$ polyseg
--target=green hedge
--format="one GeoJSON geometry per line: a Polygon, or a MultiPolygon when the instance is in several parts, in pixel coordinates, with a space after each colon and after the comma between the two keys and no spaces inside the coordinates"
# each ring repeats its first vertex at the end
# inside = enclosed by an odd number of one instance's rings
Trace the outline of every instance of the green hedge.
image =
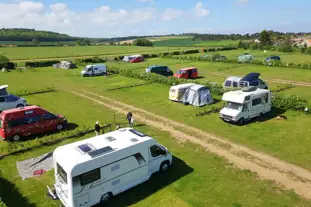
{"type": "MultiPolygon", "coordinates": [[[[280,61],[271,61],[268,65],[265,61],[257,60],[253,60],[252,62],[248,63],[239,63],[242,64],[250,64],[266,66],[275,67],[297,68],[300,69],[311,69],[311,62],[309,63],[297,63],[299,64],[291,63],[287,63],[280,61]]],[[[214,62],[233,63],[238,63],[237,60],[237,59],[217,60],[212,60],[212,58],[210,57],[197,57],[193,56],[175,55],[168,55],[167,58],[171,58],[185,60],[204,61],[214,62]]]]}
{"type": "Polygon", "coordinates": [[[107,61],[107,58],[102,58],[95,56],[96,57],[88,58],[81,59],[77,59],[75,60],[80,60],[80,62],[85,63],[102,63],[107,61]]]}
{"type": "Polygon", "coordinates": [[[295,110],[304,110],[306,107],[308,103],[308,99],[299,96],[283,94],[278,93],[274,93],[271,98],[273,107],[288,110],[290,109],[295,110]]]}
{"type": "Polygon", "coordinates": [[[37,61],[25,62],[25,66],[28,67],[32,67],[30,68],[37,67],[44,67],[53,66],[51,65],[56,64],[60,62],[59,60],[51,60],[47,61],[37,61]]]}
{"type": "Polygon", "coordinates": [[[1,201],[1,197],[0,200],[0,207],[7,207],[7,205],[3,202],[1,201]]]}

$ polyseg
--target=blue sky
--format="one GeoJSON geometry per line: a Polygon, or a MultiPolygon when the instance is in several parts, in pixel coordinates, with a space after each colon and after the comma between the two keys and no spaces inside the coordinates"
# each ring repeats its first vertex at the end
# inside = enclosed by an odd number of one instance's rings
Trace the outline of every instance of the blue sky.
{"type": "Polygon", "coordinates": [[[77,0],[60,1],[52,0],[41,1],[35,0],[31,1],[11,0],[0,0],[0,27],[10,28],[15,27],[23,27],[55,31],[64,33],[75,36],[100,37],[108,37],[138,35],[152,35],[193,32],[202,33],[250,33],[257,32],[263,29],[272,29],[280,31],[298,32],[299,31],[308,32],[311,25],[310,19],[311,15],[307,0],[210,0],[203,0],[201,1],[191,0],[77,0]]]}

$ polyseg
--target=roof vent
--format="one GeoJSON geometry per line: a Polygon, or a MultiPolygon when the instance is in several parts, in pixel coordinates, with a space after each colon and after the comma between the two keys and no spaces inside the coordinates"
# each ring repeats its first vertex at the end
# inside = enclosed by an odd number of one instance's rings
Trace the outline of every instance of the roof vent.
{"type": "Polygon", "coordinates": [[[109,136],[105,138],[110,142],[117,140],[116,139],[116,138],[109,136]]]}
{"type": "Polygon", "coordinates": [[[105,154],[114,150],[109,146],[107,146],[105,147],[91,151],[88,153],[92,158],[96,157],[100,155],[105,154]]]}
{"type": "Polygon", "coordinates": [[[139,140],[135,138],[133,138],[129,139],[133,142],[135,142],[139,141],[139,140]]]}
{"type": "Polygon", "coordinates": [[[89,144],[82,144],[77,147],[77,148],[80,152],[84,153],[88,153],[92,151],[93,149],[94,151],[94,147],[89,144]]]}
{"type": "Polygon", "coordinates": [[[247,87],[242,89],[244,93],[245,92],[251,92],[257,90],[257,87],[253,86],[249,87],[247,87]]]}

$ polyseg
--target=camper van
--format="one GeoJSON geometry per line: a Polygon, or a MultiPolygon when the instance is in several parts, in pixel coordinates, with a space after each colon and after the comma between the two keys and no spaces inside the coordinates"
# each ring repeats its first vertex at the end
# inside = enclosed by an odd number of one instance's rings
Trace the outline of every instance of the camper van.
{"type": "Polygon", "coordinates": [[[243,125],[247,121],[253,118],[261,116],[271,111],[271,91],[254,87],[246,88],[242,90],[226,92],[221,99],[226,102],[225,106],[220,112],[220,118],[227,122],[234,122],[243,125]]]}
{"type": "Polygon", "coordinates": [[[16,108],[23,107],[27,105],[27,101],[23,98],[10,94],[7,91],[8,85],[1,85],[0,88],[0,112],[6,110],[16,108]]]}
{"type": "Polygon", "coordinates": [[[190,68],[185,68],[181,69],[174,74],[174,77],[179,78],[189,79],[193,79],[198,77],[198,72],[197,68],[193,67],[188,67],[190,68]]]}
{"type": "Polygon", "coordinates": [[[166,66],[156,65],[152,65],[146,68],[146,70],[147,73],[154,73],[165,76],[172,76],[173,74],[173,72],[166,66]]]}
{"type": "Polygon", "coordinates": [[[181,98],[187,89],[196,84],[192,83],[188,83],[186,84],[182,84],[176,85],[171,87],[169,91],[169,99],[173,101],[178,101],[176,102],[180,101],[181,98]]]}
{"type": "Polygon", "coordinates": [[[69,144],[56,148],[53,154],[55,181],[54,188],[55,186],[56,195],[48,188],[52,197],[57,196],[66,207],[89,207],[99,203],[104,203],[114,196],[148,180],[154,172],[165,171],[172,165],[172,157],[167,148],[160,144],[154,139],[143,133],[131,128],[121,128],[121,129],[98,136],[69,144]]]}
{"type": "Polygon", "coordinates": [[[95,64],[93,65],[87,65],[81,72],[81,74],[83,77],[88,76],[95,76],[106,75],[107,73],[107,69],[105,64],[95,64]]]}

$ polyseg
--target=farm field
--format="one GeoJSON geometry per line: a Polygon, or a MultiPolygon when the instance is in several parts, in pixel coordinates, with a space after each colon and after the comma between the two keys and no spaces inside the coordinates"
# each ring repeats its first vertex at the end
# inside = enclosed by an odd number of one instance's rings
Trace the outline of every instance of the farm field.
{"type": "MultiPolygon", "coordinates": [[[[32,45],[34,44],[30,41],[25,41],[27,42],[23,41],[0,41],[0,45],[32,45]]],[[[62,41],[58,42],[40,42],[40,45],[56,45],[57,43],[64,44],[68,44],[70,45],[75,44],[75,41],[62,41]]]]}
{"type": "MultiPolygon", "coordinates": [[[[152,176],[151,180],[139,186],[112,199],[106,206],[184,206],[282,206],[311,206],[309,202],[302,199],[290,191],[284,191],[271,182],[259,180],[256,175],[246,170],[239,170],[223,159],[208,152],[199,146],[179,140],[167,133],[150,126],[139,124],[136,128],[154,137],[167,147],[174,155],[174,163],[171,169],[166,173],[152,176]]],[[[119,76],[88,78],[83,78],[76,75],[79,69],[67,71],[48,68],[39,68],[32,72],[28,71],[22,72],[13,71],[0,77],[1,82],[8,82],[10,91],[18,91],[24,89],[30,90],[54,84],[59,91],[35,95],[25,96],[30,103],[34,103],[55,113],[60,113],[68,118],[69,122],[75,123],[79,127],[86,125],[93,125],[95,121],[112,123],[114,112],[108,108],[74,95],[66,91],[74,88],[78,91],[84,89],[89,91],[100,92],[111,97],[117,97],[121,95],[131,100],[137,98],[149,91],[143,86],[130,90],[126,89],[109,91],[106,90],[128,84],[141,83],[141,80],[132,79],[119,76]],[[136,91],[132,97],[124,93],[136,91]],[[21,81],[30,80],[28,84],[21,84],[21,81]]],[[[48,206],[58,206],[59,201],[54,201],[46,196],[46,185],[52,186],[54,179],[52,170],[40,177],[23,180],[18,176],[15,162],[50,152],[58,145],[62,145],[75,140],[67,140],[55,145],[45,147],[21,154],[8,157],[0,161],[1,176],[0,181],[0,195],[3,201],[9,206],[41,207],[48,206]]],[[[159,88],[159,94],[167,95],[167,86],[155,84],[150,84],[151,89],[159,88]]],[[[168,104],[176,108],[175,113],[183,109],[183,105],[174,104],[167,101],[166,106],[168,104]]],[[[124,116],[119,113],[116,117],[116,123],[124,123],[124,116]]],[[[161,105],[160,99],[165,99],[159,96],[153,97],[149,92],[149,97],[161,105]]],[[[200,110],[187,107],[186,111],[188,115],[200,110]]],[[[146,96],[143,100],[146,104],[151,103],[146,96]]],[[[94,134],[74,139],[76,140],[83,139],[94,134]]],[[[6,142],[1,142],[1,146],[5,147],[6,142]]]]}
{"type": "MultiPolygon", "coordinates": [[[[302,54],[298,52],[293,52],[287,53],[272,51],[267,51],[265,54],[263,51],[259,50],[249,50],[240,49],[236,50],[226,51],[214,52],[210,52],[204,53],[208,55],[214,55],[212,54],[218,53],[225,56],[229,59],[237,59],[238,56],[243,54],[246,53],[250,54],[254,56],[255,60],[265,60],[267,57],[275,55],[280,56],[281,60],[282,61],[286,63],[297,63],[295,64],[302,63],[310,63],[311,61],[311,56],[306,54],[302,54]]],[[[188,56],[201,56],[204,54],[194,54],[188,56]]]]}
{"type": "Polygon", "coordinates": [[[213,41],[193,41],[192,38],[173,38],[171,39],[167,39],[159,41],[155,41],[154,44],[156,46],[168,46],[173,47],[180,46],[178,47],[187,46],[196,46],[201,47],[226,46],[237,46],[238,42],[238,41],[231,40],[213,41]]]}
{"type": "Polygon", "coordinates": [[[25,47],[3,48],[0,47],[0,55],[6,56],[11,60],[23,60],[41,58],[46,58],[69,57],[84,56],[109,55],[125,54],[136,53],[143,53],[162,52],[187,49],[187,47],[170,48],[166,47],[149,47],[127,46],[69,46],[67,47],[25,47]]]}

